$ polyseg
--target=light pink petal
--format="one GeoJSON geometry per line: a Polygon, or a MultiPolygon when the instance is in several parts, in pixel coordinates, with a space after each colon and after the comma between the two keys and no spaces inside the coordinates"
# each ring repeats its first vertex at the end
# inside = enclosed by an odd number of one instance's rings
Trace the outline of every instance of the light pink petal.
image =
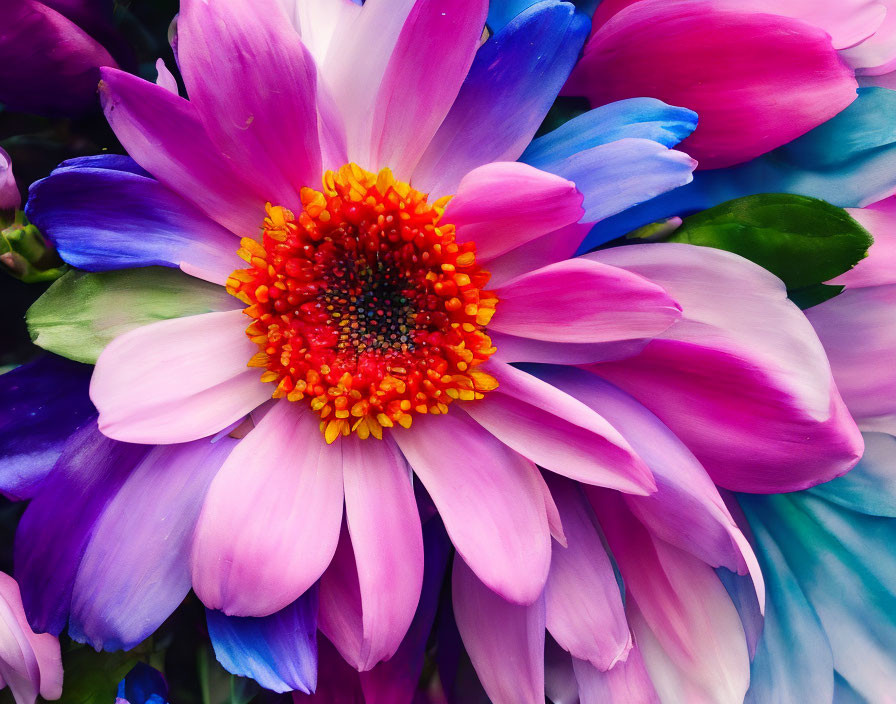
{"type": "Polygon", "coordinates": [[[258,348],[244,335],[248,319],[241,311],[235,310],[165,320],[132,330],[114,339],[101,353],[91,381],[90,395],[100,414],[99,429],[111,438],[127,442],[164,444],[189,441],[212,435],[233,423],[271,396],[271,386],[261,382],[259,371],[246,366],[258,348]]]}
{"type": "Polygon", "coordinates": [[[179,47],[178,57],[188,93],[211,139],[226,157],[242,167],[251,168],[252,179],[270,201],[290,207],[300,204],[298,193],[302,186],[316,186],[321,176],[321,161],[316,102],[317,71],[313,60],[276,0],[184,0],[178,17],[179,47]]]}
{"type": "Polygon", "coordinates": [[[246,165],[231,165],[210,140],[196,112],[195,106],[162,87],[115,69],[103,68],[100,95],[109,124],[128,153],[160,182],[196,206],[214,220],[240,236],[254,236],[263,224],[265,197],[239,175],[236,169],[246,165]]]}
{"type": "Polygon", "coordinates": [[[473,241],[476,245],[477,259],[484,262],[543,236],[577,222],[585,212],[581,206],[583,198],[572,182],[519,162],[496,162],[474,169],[463,178],[454,197],[447,206],[442,221],[456,225],[457,240],[461,242],[473,241]]]}
{"type": "Polygon", "coordinates": [[[699,161],[700,168],[720,168],[749,160],[791,141],[840,112],[855,99],[857,85],[852,71],[839,57],[826,30],[803,21],[709,0],[642,0],[622,9],[594,32],[564,91],[570,95],[586,95],[593,106],[645,95],[696,111],[701,119],[695,132],[679,147],[699,161]]]}
{"type": "Polygon", "coordinates": [[[455,619],[466,650],[484,688],[493,704],[544,704],[544,671],[545,605],[542,597],[529,606],[522,606],[507,602],[479,581],[475,574],[458,555],[455,559],[452,575],[452,597],[455,619]]]}
{"type": "Polygon", "coordinates": [[[480,42],[488,7],[488,0],[441,0],[437,2],[418,0],[408,15],[384,73],[373,110],[372,153],[373,163],[379,168],[388,166],[401,178],[404,173],[409,177],[450,109],[468,72],[480,42]]]}
{"type": "Polygon", "coordinates": [[[540,596],[547,576],[550,558],[551,542],[542,488],[535,466],[500,442],[484,429],[462,413],[453,412],[441,416],[421,415],[415,418],[411,428],[394,430],[394,438],[433,500],[456,549],[484,583],[507,599],[516,603],[531,604],[540,596]]]}
{"type": "Polygon", "coordinates": [[[656,641],[658,648],[689,682],[689,686],[704,693],[703,698],[671,699],[647,650],[641,633],[636,628],[635,636],[662,701],[700,701],[741,704],[749,682],[750,664],[745,634],[737,611],[713,568],[691,555],[653,536],[626,508],[621,498],[603,490],[589,489],[589,495],[626,585],[628,608],[632,599],[643,614],[645,624],[656,641]]]}
{"type": "MultiPolygon", "coordinates": [[[[896,4],[891,0],[852,0],[850,5],[862,1],[865,6],[875,4],[875,8],[882,18],[882,22],[877,23],[875,32],[867,39],[858,44],[840,52],[841,57],[852,67],[857,69],[857,74],[866,75],[879,75],[887,73],[896,68],[896,4]]],[[[875,25],[866,22],[866,30],[875,25]]],[[[847,7],[842,12],[852,9],[847,7]]]]}
{"type": "Polygon", "coordinates": [[[787,299],[783,283],[767,271],[734,254],[710,248],[681,244],[662,243],[627,246],[585,255],[590,258],[630,270],[662,285],[683,307],[683,319],[653,341],[637,357],[596,365],[595,371],[636,398],[660,418],[694,454],[716,484],[738,491],[761,492],[795,491],[826,481],[847,472],[861,456],[862,439],[833,382],[825,352],[805,315],[787,299]]]}
{"type": "Polygon", "coordinates": [[[853,268],[828,282],[832,285],[840,285],[852,288],[890,284],[896,284],[896,197],[891,197],[863,208],[847,209],[847,212],[872,234],[874,241],[870,248],[866,257],[858,262],[853,268]]]}
{"type": "Polygon", "coordinates": [[[480,400],[462,404],[462,408],[476,421],[501,441],[542,467],[579,481],[642,495],[650,493],[655,487],[650,471],[615,428],[601,416],[571,396],[530,374],[505,364],[489,363],[487,371],[498,380],[499,387],[480,400]]]}
{"type": "Polygon", "coordinates": [[[590,343],[637,339],[661,333],[680,317],[680,307],[664,289],[638,275],[585,258],[578,258],[549,265],[506,282],[497,289],[499,303],[489,328],[512,335],[555,342],[574,343],[590,343]]]}
{"type": "Polygon", "coordinates": [[[335,552],[320,580],[319,629],[335,647],[343,659],[356,670],[362,670],[365,664],[359,656],[364,646],[364,634],[362,601],[356,560],[348,530],[343,521],[335,552]]]}
{"type": "Polygon", "coordinates": [[[339,446],[327,445],[319,429],[319,419],[313,412],[281,399],[237,446],[212,482],[197,525],[192,554],[193,588],[206,606],[236,616],[266,616],[285,607],[306,591],[321,576],[336,550],[343,503],[342,458],[339,446]]]}
{"type": "Polygon", "coordinates": [[[349,26],[361,11],[363,6],[350,0],[280,0],[295,28],[300,32],[302,41],[311,53],[319,66],[323,64],[334,35],[338,28],[349,26]]]}
{"type": "Polygon", "coordinates": [[[757,581],[761,604],[764,595],[761,573],[752,550],[728,510],[718,490],[698,461],[682,442],[651,412],[629,395],[605,381],[583,370],[546,367],[539,371],[543,379],[584,403],[607,419],[631,445],[652,471],[658,491],[646,497],[625,497],[629,508],[650,530],[652,534],[694,555],[714,567],[724,566],[732,571],[744,574],[749,570],[757,581]]]}
{"type": "Polygon", "coordinates": [[[645,667],[642,655],[638,647],[633,647],[625,661],[617,663],[613,668],[605,672],[600,670],[587,661],[573,658],[573,667],[578,686],[580,704],[605,704],[615,702],[627,704],[660,704],[655,688],[645,667]]]}
{"type": "MultiPolygon", "coordinates": [[[[360,11],[347,21],[335,27],[325,59],[321,65],[321,78],[344,120],[348,158],[366,168],[373,168],[372,149],[372,116],[384,74],[403,27],[416,0],[392,0],[388,2],[376,2],[364,3],[360,11]]],[[[379,133],[373,135],[378,141],[379,133]]]]}
{"type": "Polygon", "coordinates": [[[848,288],[837,296],[807,310],[806,314],[819,336],[830,361],[837,385],[849,410],[862,429],[896,432],[896,423],[892,418],[875,419],[896,415],[896,366],[893,361],[896,350],[896,284],[858,288],[848,288]]]}
{"type": "Polygon", "coordinates": [[[549,487],[558,507],[567,536],[568,548],[554,546],[552,550],[551,568],[545,588],[546,618],[547,628],[560,646],[577,658],[588,661],[602,671],[615,667],[628,656],[632,643],[614,570],[594,523],[590,507],[576,484],[564,478],[548,477],[549,487]]]}
{"type": "MultiPolygon", "coordinates": [[[[346,518],[357,568],[363,615],[363,637],[360,651],[346,658],[361,671],[368,670],[379,661],[389,659],[399,646],[414,616],[420,594],[423,576],[423,548],[421,527],[412,485],[410,469],[394,442],[388,437],[381,441],[365,441],[352,436],[339,441],[342,446],[346,518]]],[[[344,657],[350,655],[340,648],[344,657]]]]}
{"type": "Polygon", "coordinates": [[[165,89],[174,95],[179,95],[179,88],[176,79],[167,67],[163,59],[159,58],[156,62],[155,66],[157,74],[156,84],[165,89]]]}
{"type": "Polygon", "coordinates": [[[491,359],[497,362],[513,363],[522,362],[567,365],[580,365],[624,359],[638,354],[648,343],[649,339],[596,343],[555,343],[547,341],[515,336],[489,330],[490,339],[497,350],[491,359]]]}
{"type": "MultiPolygon", "coordinates": [[[[4,651],[10,647],[15,657],[8,661],[3,658],[6,667],[0,664],[0,679],[5,679],[3,686],[11,684],[18,704],[25,704],[24,700],[17,698],[23,687],[29,694],[33,689],[45,700],[55,700],[61,696],[63,676],[59,639],[48,633],[37,634],[33,632],[25,614],[18,585],[12,577],[4,573],[0,573],[0,596],[3,626],[15,631],[15,635],[9,633],[0,639],[3,643],[0,647],[4,651]],[[12,666],[14,661],[26,666],[13,675],[8,668],[12,666]],[[18,660],[20,652],[23,660],[18,660]],[[37,680],[33,679],[36,672],[37,680]],[[36,671],[32,664],[36,664],[36,671]],[[11,620],[10,615],[16,620],[11,620]]],[[[33,703],[33,697],[26,700],[33,703]]]]}
{"type": "Polygon", "coordinates": [[[494,288],[509,280],[544,266],[571,258],[592,227],[594,223],[576,223],[521,245],[489,261],[487,268],[491,275],[489,286],[494,288]]]}
{"type": "Polygon", "coordinates": [[[564,532],[559,510],[546,481],[541,472],[539,471],[538,476],[540,480],[540,484],[545,503],[547,518],[552,538],[558,542],[563,548],[567,547],[567,540],[564,532]]]}
{"type": "Polygon", "coordinates": [[[40,671],[36,656],[27,638],[20,625],[13,607],[0,598],[0,676],[10,688],[17,704],[34,704],[40,689],[40,671]]]}
{"type": "Polygon", "coordinates": [[[21,204],[21,196],[16,182],[10,157],[6,151],[0,148],[0,210],[13,210],[18,208],[21,204]]]}

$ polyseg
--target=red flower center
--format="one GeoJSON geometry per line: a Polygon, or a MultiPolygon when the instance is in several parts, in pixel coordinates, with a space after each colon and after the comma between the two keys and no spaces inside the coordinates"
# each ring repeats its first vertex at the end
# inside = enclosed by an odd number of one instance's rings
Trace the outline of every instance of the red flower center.
{"type": "Polygon", "coordinates": [[[253,320],[246,333],[261,348],[248,364],[266,369],[260,380],[278,384],[272,395],[294,401],[307,400],[320,417],[327,443],[354,431],[361,437],[382,437],[382,427],[410,426],[414,413],[445,413],[452,399],[474,400],[498,385],[492,377],[475,369],[496,351],[484,329],[494,312],[498,297],[483,289],[491,275],[476,263],[474,243],[456,243],[454,225],[440,221],[448,198],[429,204],[427,196],[394,179],[388,168],[375,175],[351,163],[324,176],[322,192],[305,187],[301,193],[303,212],[297,217],[285,208],[268,204],[262,242],[243,237],[239,254],[251,266],[232,272],[226,289],[249,306],[244,310],[253,320]]]}

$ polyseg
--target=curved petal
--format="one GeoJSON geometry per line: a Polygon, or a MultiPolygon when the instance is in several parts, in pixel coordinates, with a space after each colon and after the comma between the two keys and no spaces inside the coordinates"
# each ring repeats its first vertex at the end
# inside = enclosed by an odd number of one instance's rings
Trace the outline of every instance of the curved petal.
{"type": "Polygon", "coordinates": [[[499,300],[496,313],[489,325],[490,329],[517,336],[562,343],[590,343],[637,339],[660,334],[681,316],[681,307],[662,287],[636,274],[584,258],[579,258],[545,266],[504,283],[496,290],[499,300]]]}
{"type": "Polygon", "coordinates": [[[21,198],[15,178],[10,157],[6,151],[0,148],[0,210],[13,210],[18,208],[21,204],[21,198]]]}
{"type": "Polygon", "coordinates": [[[63,259],[74,266],[90,271],[100,271],[157,265],[181,268],[187,272],[223,285],[230,273],[242,265],[237,253],[239,241],[233,234],[209,218],[154,179],[129,172],[105,168],[81,168],[65,167],[32,185],[26,211],[30,220],[53,241],[63,259]]]}
{"type": "Polygon", "coordinates": [[[343,468],[346,519],[357,569],[363,616],[361,647],[349,660],[360,671],[370,670],[378,661],[389,659],[396,651],[410,626],[420,597],[424,566],[421,528],[412,486],[410,469],[390,437],[372,444],[351,436],[342,440],[343,468]]]}
{"type": "Polygon", "coordinates": [[[97,109],[96,92],[100,66],[117,66],[116,62],[106,49],[83,29],[47,3],[31,0],[22,0],[15,2],[5,2],[0,7],[0,40],[0,95],[4,104],[11,110],[63,116],[79,115],[97,109]]]}
{"type": "Polygon", "coordinates": [[[579,365],[623,359],[637,354],[649,343],[649,338],[599,343],[558,343],[508,335],[489,329],[489,337],[497,350],[490,359],[496,362],[516,363],[521,362],[569,365],[579,365]]]}
{"type": "Polygon", "coordinates": [[[212,483],[197,524],[192,553],[193,588],[206,606],[236,616],[266,616],[288,606],[316,582],[331,560],[338,539],[343,503],[342,457],[338,446],[327,446],[320,431],[317,415],[286,400],[277,402],[231,453],[212,483]]]}
{"type": "Polygon", "coordinates": [[[618,101],[595,108],[566,122],[552,131],[532,141],[520,158],[524,162],[540,168],[560,161],[579,152],[626,138],[648,139],[670,148],[676,145],[693,132],[697,125],[698,115],[691,110],[668,105],[654,98],[641,97],[618,101]]]}
{"type": "Polygon", "coordinates": [[[486,163],[516,160],[540,125],[570,72],[589,30],[588,20],[568,3],[550,0],[536,3],[522,12],[488,39],[478,52],[457,97],[416,168],[412,182],[419,190],[444,194],[453,193],[464,174],[486,163]]]}
{"type": "Polygon", "coordinates": [[[90,395],[100,414],[100,429],[110,437],[129,442],[148,443],[167,443],[188,441],[211,435],[228,426],[270,398],[271,388],[260,381],[258,371],[245,366],[258,349],[245,335],[246,318],[241,311],[236,310],[172,319],[137,328],[118,337],[108,345],[98,359],[91,383],[90,395]]]}
{"type": "Polygon", "coordinates": [[[681,148],[699,161],[701,168],[718,168],[744,162],[787,143],[842,111],[854,100],[857,86],[851,70],[841,61],[826,31],[803,21],[707,1],[679,0],[640,0],[612,17],[594,33],[564,92],[587,96],[593,105],[646,95],[695,110],[701,118],[694,135],[684,141],[681,148]]]}
{"type": "Polygon", "coordinates": [[[848,288],[833,298],[805,311],[819,337],[829,358],[834,378],[848,408],[862,429],[896,432],[896,370],[888,362],[896,348],[896,322],[893,318],[893,307],[896,302],[896,284],[858,288],[848,288]]]}
{"type": "Polygon", "coordinates": [[[0,491],[9,498],[24,499],[33,497],[61,454],[68,439],[79,427],[93,418],[95,411],[88,395],[91,368],[53,355],[47,355],[0,375],[0,395],[4,400],[0,413],[0,491]]]}
{"type": "Polygon", "coordinates": [[[446,208],[442,220],[456,226],[457,242],[475,241],[477,259],[485,262],[538,238],[577,222],[584,213],[581,206],[582,197],[573,183],[557,176],[518,162],[495,162],[477,168],[465,175],[459,184],[457,192],[446,208]]]}
{"type": "Polygon", "coordinates": [[[203,0],[184,0],[178,19],[178,58],[189,96],[211,140],[231,162],[251,170],[251,178],[269,201],[293,208],[300,203],[299,192],[302,186],[316,186],[322,174],[316,98],[317,71],[314,61],[275,0],[237,0],[226,2],[203,0]]]}
{"type": "Polygon", "coordinates": [[[590,498],[618,565],[627,589],[627,611],[635,601],[642,617],[631,619],[635,636],[662,701],[708,701],[732,704],[742,702],[749,682],[749,657],[745,635],[739,616],[725,589],[712,568],[691,555],[651,535],[626,508],[621,498],[603,490],[588,489],[590,498]],[[663,691],[671,682],[659,673],[670,665],[685,682],[685,688],[702,692],[703,696],[678,699],[663,691]],[[642,622],[657,646],[648,650],[642,622]]]}
{"type": "Polygon", "coordinates": [[[457,551],[488,587],[515,603],[531,604],[540,596],[547,576],[550,558],[550,535],[540,480],[534,465],[501,443],[483,428],[460,412],[438,416],[422,415],[416,418],[411,429],[394,430],[394,438],[433,500],[457,551]],[[449,448],[445,444],[445,437],[454,439],[449,448]]]}
{"type": "Polygon", "coordinates": [[[296,690],[307,693],[315,691],[317,683],[317,648],[316,635],[318,600],[317,588],[311,588],[297,600],[283,609],[265,617],[242,617],[228,616],[219,611],[206,610],[209,635],[217,659],[228,672],[240,676],[250,677],[267,689],[277,692],[284,692],[296,690]]]}
{"type": "Polygon", "coordinates": [[[866,257],[858,262],[854,267],[827,283],[833,285],[842,285],[848,288],[854,288],[890,284],[896,284],[896,197],[891,197],[863,208],[851,208],[846,211],[872,234],[874,239],[866,257]]]}
{"type": "Polygon", "coordinates": [[[411,174],[454,102],[474,59],[485,22],[488,0],[442,0],[438,3],[417,0],[404,23],[384,72],[373,107],[371,163],[378,168],[390,167],[398,174],[411,174]]]}
{"type": "Polygon", "coordinates": [[[769,272],[738,256],[719,250],[685,244],[641,244],[585,255],[605,263],[626,268],[664,286],[683,307],[683,319],[649,344],[639,356],[595,366],[595,371],[638,399],[680,438],[703,465],[716,484],[738,491],[765,492],[793,491],[826,481],[847,472],[861,456],[862,440],[833,383],[824,350],[801,311],[787,299],[783,284],[769,272]]]}
{"type": "Polygon", "coordinates": [[[574,182],[577,188],[584,196],[585,221],[596,222],[691,182],[697,162],[684,152],[672,150],[657,142],[648,139],[627,137],[569,154],[561,153],[539,163],[539,168],[557,174],[574,182]]]}
{"type": "Polygon", "coordinates": [[[68,620],[76,574],[96,523],[107,506],[131,473],[150,451],[151,447],[114,442],[99,432],[95,423],[89,423],[73,434],[53,470],[47,477],[24,513],[16,533],[14,557],[16,577],[20,585],[24,607],[30,622],[38,631],[59,634],[68,620]]]}
{"type": "Polygon", "coordinates": [[[97,649],[113,650],[133,648],[154,632],[182,602],[190,590],[189,556],[194,529],[208,486],[236,443],[232,438],[222,438],[213,443],[206,439],[183,445],[157,446],[135,467],[103,511],[93,528],[74,581],[69,633],[74,640],[89,643],[97,649]]]}
{"type": "Polygon", "coordinates": [[[573,256],[582,241],[592,228],[592,224],[579,222],[548,234],[521,245],[489,261],[488,270],[491,275],[489,282],[492,288],[499,286],[503,283],[524,274],[550,264],[566,260],[573,256]]]}
{"type": "Polygon", "coordinates": [[[606,702],[625,702],[625,704],[661,704],[645,666],[642,655],[638,647],[633,647],[625,661],[618,663],[610,670],[603,672],[588,662],[574,658],[573,667],[578,686],[580,704],[602,704],[606,702]]]}
{"type": "Polygon", "coordinates": [[[17,704],[35,704],[40,688],[40,667],[33,649],[16,616],[15,604],[9,604],[6,599],[0,598],[0,680],[9,687],[17,704]]]}
{"type": "Polygon", "coordinates": [[[476,573],[457,555],[452,572],[452,597],[455,619],[466,649],[485,690],[494,704],[544,704],[544,663],[545,609],[544,598],[539,598],[531,605],[523,606],[507,602],[478,580],[476,573]]]}
{"type": "Polygon", "coordinates": [[[655,484],[648,468],[614,427],[601,416],[571,396],[530,374],[505,364],[489,363],[488,370],[498,381],[499,387],[480,400],[462,404],[463,410],[498,439],[542,467],[579,481],[642,495],[655,490],[655,484]]]}
{"type": "Polygon", "coordinates": [[[131,156],[165,186],[195,205],[208,216],[237,235],[252,236],[258,232],[263,222],[266,194],[259,194],[251,182],[252,174],[243,177],[211,141],[192,103],[171,93],[164,88],[122,71],[107,69],[102,72],[100,96],[107,119],[116,136],[131,156]]]}
{"type": "Polygon", "coordinates": [[[573,482],[559,477],[547,477],[551,493],[557,505],[567,538],[568,548],[553,547],[551,568],[545,588],[546,626],[559,645],[579,659],[586,660],[603,672],[617,667],[628,657],[632,642],[615,573],[596,527],[587,501],[573,482]]]}

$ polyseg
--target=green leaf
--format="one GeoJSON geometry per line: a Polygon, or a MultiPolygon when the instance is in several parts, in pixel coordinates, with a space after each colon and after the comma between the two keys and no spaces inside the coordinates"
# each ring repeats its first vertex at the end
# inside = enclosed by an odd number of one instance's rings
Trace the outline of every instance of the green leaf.
{"type": "Polygon", "coordinates": [[[139,654],[134,651],[109,653],[105,652],[97,652],[85,646],[75,646],[63,655],[63,666],[64,672],[63,693],[57,704],[110,704],[115,701],[116,692],[119,683],[140,659],[139,654]]]}
{"type": "Polygon", "coordinates": [[[718,248],[736,253],[762,266],[782,279],[790,291],[815,286],[844,273],[866,256],[874,238],[843,209],[818,199],[788,194],[759,194],[729,201],[684,219],[682,225],[666,240],[718,248]]]}
{"type": "Polygon", "coordinates": [[[207,646],[200,648],[197,654],[197,661],[202,693],[203,704],[246,704],[251,701],[260,690],[259,686],[251,679],[235,676],[228,672],[219,664],[210,648],[207,646]]]}
{"type": "Polygon", "coordinates": [[[105,346],[115,337],[135,328],[162,320],[234,308],[240,305],[222,287],[190,277],[177,269],[151,267],[147,268],[98,273],[71,271],[58,279],[31,307],[25,315],[33,342],[44,349],[80,362],[93,364],[105,346]]]}

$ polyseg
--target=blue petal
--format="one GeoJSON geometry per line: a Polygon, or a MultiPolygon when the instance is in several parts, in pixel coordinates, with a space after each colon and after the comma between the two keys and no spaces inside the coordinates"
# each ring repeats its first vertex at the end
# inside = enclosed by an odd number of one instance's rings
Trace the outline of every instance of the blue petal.
{"type": "Polygon", "coordinates": [[[472,169],[493,161],[514,161],[521,155],[542,122],[573,67],[588,34],[591,23],[570,4],[556,0],[545,0],[527,9],[491,38],[480,48],[455,102],[421,160],[414,175],[414,186],[430,192],[453,193],[461,178],[472,169]]]}
{"type": "Polygon", "coordinates": [[[144,663],[138,663],[127,675],[123,681],[123,697],[130,704],[149,704],[155,701],[167,701],[168,691],[167,683],[161,673],[144,663]]]}
{"type": "MultiPolygon", "coordinates": [[[[521,13],[533,5],[537,4],[540,0],[490,0],[487,24],[492,33],[497,33],[521,13]]],[[[593,14],[600,0],[574,0],[574,4],[579,12],[583,13],[589,17],[593,14]]]]}
{"type": "MultiPolygon", "coordinates": [[[[896,687],[896,557],[892,549],[896,541],[896,521],[889,518],[866,516],[821,499],[809,491],[792,494],[740,497],[751,523],[760,522],[776,545],[806,598],[818,616],[830,643],[835,670],[852,689],[868,701],[887,701],[896,687]]],[[[814,691],[820,684],[813,681],[812,688],[804,691],[814,691]]]]}
{"type": "Polygon", "coordinates": [[[94,415],[95,411],[87,393],[92,367],[52,355],[47,355],[0,375],[0,397],[4,398],[0,410],[0,491],[15,499],[32,498],[60,455],[67,440],[77,429],[94,415]]]}
{"type": "Polygon", "coordinates": [[[582,222],[596,222],[689,182],[696,162],[682,152],[674,151],[652,140],[628,138],[587,149],[550,165],[549,171],[572,181],[584,196],[583,206],[585,211],[582,222]]]}
{"type": "Polygon", "coordinates": [[[838,504],[865,514],[896,518],[896,437],[882,433],[864,433],[865,452],[860,462],[847,474],[832,481],[813,487],[810,492],[838,504]]]}
{"type": "Polygon", "coordinates": [[[222,278],[241,264],[236,254],[239,244],[238,239],[153,179],[130,170],[120,170],[114,166],[130,169],[130,164],[118,158],[103,160],[90,166],[68,162],[48,176],[32,185],[26,211],[28,218],[55,243],[63,259],[74,266],[90,271],[100,271],[157,265],[175,267],[185,263],[193,268],[221,272],[222,278]]]}
{"type": "Polygon", "coordinates": [[[551,132],[534,140],[519,160],[541,169],[550,171],[552,165],[580,151],[625,138],[639,138],[652,140],[671,148],[693,132],[697,125],[697,114],[689,109],[671,106],[655,98],[633,98],[612,103],[596,108],[570,120],[551,132]]]}
{"type": "Polygon", "coordinates": [[[102,154],[74,158],[61,162],[53,172],[65,169],[77,169],[94,168],[128,172],[138,175],[149,177],[151,175],[141,167],[129,156],[114,154],[102,154]]]}
{"type": "Polygon", "coordinates": [[[807,692],[812,692],[813,702],[830,702],[833,695],[834,666],[830,645],[816,613],[808,601],[781,552],[758,517],[761,511],[752,511],[750,502],[753,497],[746,497],[741,501],[754,534],[757,555],[766,583],[767,594],[764,627],[751,668],[751,684],[745,701],[749,704],[763,704],[774,701],[787,702],[802,702],[807,692]]]}
{"type": "Polygon", "coordinates": [[[286,608],[267,617],[231,617],[219,611],[207,610],[208,628],[217,659],[232,674],[254,678],[263,687],[278,692],[297,690],[307,693],[314,691],[317,681],[317,646],[316,637],[318,602],[317,587],[315,586],[286,608]]]}
{"type": "Polygon", "coordinates": [[[896,129],[891,122],[881,117],[896,112],[896,91],[874,87],[860,89],[857,100],[835,117],[789,144],[743,165],[726,169],[697,172],[692,183],[598,224],[586,239],[581,251],[593,248],[648,223],[678,215],[686,215],[738,197],[767,192],[794,193],[823,199],[842,207],[860,207],[885,197],[896,189],[896,129]]]}

